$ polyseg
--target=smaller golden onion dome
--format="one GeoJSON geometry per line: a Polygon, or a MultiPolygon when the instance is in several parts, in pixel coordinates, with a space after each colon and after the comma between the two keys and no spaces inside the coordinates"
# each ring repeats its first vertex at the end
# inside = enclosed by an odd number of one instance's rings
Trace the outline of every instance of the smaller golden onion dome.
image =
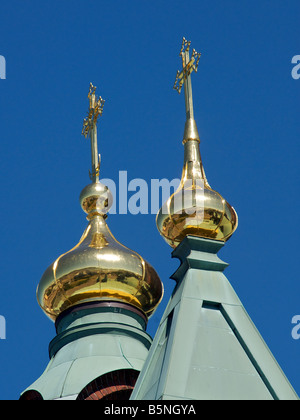
{"type": "Polygon", "coordinates": [[[158,230],[170,246],[174,248],[188,235],[224,241],[228,240],[237,227],[238,221],[236,212],[220,194],[211,188],[206,179],[199,148],[200,138],[194,116],[191,77],[191,73],[197,70],[201,54],[193,50],[191,58],[189,52],[191,42],[183,38],[180,54],[182,61],[182,71],[178,71],[173,88],[180,93],[183,85],[185,96],[186,119],[183,138],[184,150],[184,163],[181,181],[177,190],[167,201],[158,212],[156,220],[158,230]]]}
{"type": "Polygon", "coordinates": [[[238,221],[237,215],[233,207],[216,191],[211,188],[207,181],[204,170],[200,154],[199,145],[199,141],[194,139],[190,139],[184,142],[185,153],[183,170],[180,184],[177,190],[167,201],[158,212],[156,220],[157,226],[160,233],[170,246],[174,248],[188,235],[224,241],[228,240],[237,227],[238,221]]]}
{"type": "Polygon", "coordinates": [[[86,186],[82,191],[80,195],[80,203],[82,208],[88,215],[88,220],[92,218],[95,215],[100,215],[106,217],[107,213],[111,207],[113,198],[110,191],[107,186],[106,186],[97,180],[97,182],[94,182],[86,186]]]}
{"type": "Polygon", "coordinates": [[[149,317],[154,311],[161,300],[163,293],[163,286],[154,268],[137,253],[124,246],[116,240],[110,231],[106,223],[105,218],[112,201],[111,195],[107,187],[98,182],[88,185],[82,192],[80,198],[82,207],[88,215],[89,224],[76,246],[56,259],[45,272],[39,284],[37,292],[38,301],[43,310],[51,319],[55,320],[59,314],[70,307],[84,302],[104,300],[119,301],[130,304],[144,312],[149,317]]]}

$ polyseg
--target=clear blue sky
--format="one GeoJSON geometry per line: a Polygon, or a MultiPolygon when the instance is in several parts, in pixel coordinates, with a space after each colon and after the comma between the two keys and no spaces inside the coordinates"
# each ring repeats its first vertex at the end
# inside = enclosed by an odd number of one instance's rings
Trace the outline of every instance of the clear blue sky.
{"type": "MultiPolygon", "coordinates": [[[[57,256],[73,247],[78,241],[87,223],[78,201],[80,190],[89,183],[90,151],[88,143],[81,135],[82,121],[87,109],[87,92],[90,81],[98,86],[98,92],[106,101],[99,128],[99,146],[102,157],[101,176],[118,181],[119,170],[128,170],[128,179],[141,178],[145,180],[180,177],[183,159],[184,98],[171,89],[180,64],[179,51],[183,35],[192,41],[192,47],[202,53],[197,74],[192,77],[195,114],[201,139],[201,152],[209,183],[234,206],[239,215],[239,228],[220,253],[220,257],[229,263],[226,274],[249,314],[297,392],[300,395],[299,340],[292,340],[292,316],[300,314],[299,249],[299,119],[300,81],[292,78],[292,57],[300,53],[300,4],[298,0],[281,1],[275,0],[233,1],[166,0],[56,1],[11,0],[1,2],[0,21],[0,55],[5,56],[7,67],[6,80],[0,80],[1,156],[1,251],[0,314],[6,318],[7,338],[0,341],[0,399],[14,399],[42,373],[48,361],[48,344],[55,334],[54,327],[39,308],[35,296],[36,287],[44,271],[57,256]]],[[[149,323],[149,332],[153,335],[174,284],[169,278],[179,264],[169,256],[171,250],[158,234],[154,215],[116,215],[108,217],[109,227],[120,242],[137,251],[156,268],[167,289],[164,301],[149,323]]]]}

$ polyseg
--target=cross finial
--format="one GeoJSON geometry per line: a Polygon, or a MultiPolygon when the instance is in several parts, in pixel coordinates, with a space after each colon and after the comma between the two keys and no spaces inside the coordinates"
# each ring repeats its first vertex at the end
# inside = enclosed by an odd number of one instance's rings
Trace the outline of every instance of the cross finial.
{"type": "Polygon", "coordinates": [[[181,49],[179,54],[182,59],[182,64],[183,68],[181,72],[178,70],[173,88],[179,92],[180,94],[183,84],[185,89],[185,96],[186,110],[187,120],[194,118],[193,106],[192,95],[191,76],[190,76],[193,71],[197,72],[198,68],[198,64],[200,59],[201,53],[197,53],[193,48],[191,59],[189,53],[191,41],[187,41],[184,37],[183,39],[181,49]]]}
{"type": "Polygon", "coordinates": [[[98,117],[102,115],[105,100],[95,94],[96,88],[91,82],[88,95],[89,105],[88,114],[83,123],[82,133],[86,138],[89,136],[91,140],[92,164],[92,174],[90,171],[90,177],[93,182],[99,182],[100,159],[100,155],[98,155],[97,136],[97,123],[98,117]]]}

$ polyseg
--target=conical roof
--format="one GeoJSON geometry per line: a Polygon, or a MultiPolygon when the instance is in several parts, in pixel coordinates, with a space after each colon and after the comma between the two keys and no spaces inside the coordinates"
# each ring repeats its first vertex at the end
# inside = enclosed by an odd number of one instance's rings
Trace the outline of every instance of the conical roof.
{"type": "Polygon", "coordinates": [[[138,400],[293,400],[299,399],[295,392],[250,318],[240,300],[223,272],[228,265],[218,258],[217,253],[225,243],[219,241],[187,236],[173,252],[172,256],[181,259],[181,265],[173,276],[177,283],[175,289],[163,316],[149,353],[134,390],[131,399],[138,400]]]}

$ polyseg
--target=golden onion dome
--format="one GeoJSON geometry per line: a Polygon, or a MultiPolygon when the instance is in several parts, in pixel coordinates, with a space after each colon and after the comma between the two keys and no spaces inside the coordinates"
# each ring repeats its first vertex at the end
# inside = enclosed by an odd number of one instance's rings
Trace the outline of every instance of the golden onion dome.
{"type": "Polygon", "coordinates": [[[167,201],[158,212],[156,220],[157,226],[160,233],[170,246],[174,248],[188,235],[224,241],[228,240],[237,227],[238,221],[237,215],[233,207],[216,191],[211,188],[207,181],[204,170],[200,154],[199,143],[197,140],[189,140],[184,143],[185,151],[184,164],[180,184],[177,190],[167,201]]]}
{"type": "Polygon", "coordinates": [[[88,214],[89,223],[78,244],[69,251],[58,257],[45,272],[39,284],[37,292],[38,301],[43,310],[54,321],[58,315],[70,307],[81,303],[93,301],[119,301],[130,304],[144,312],[148,317],[153,313],[162,298],[163,292],[162,283],[153,267],[148,263],[137,253],[123,245],[115,239],[105,221],[106,212],[109,208],[110,194],[108,189],[100,183],[91,184],[82,191],[81,198],[81,206],[88,214]]]}
{"type": "Polygon", "coordinates": [[[177,72],[174,88],[179,94],[184,85],[186,113],[186,120],[183,139],[184,149],[184,163],[181,181],[177,190],[167,201],[158,212],[156,222],[159,231],[169,245],[174,248],[188,235],[224,241],[228,240],[237,227],[238,221],[237,215],[233,207],[216,191],[211,188],[207,181],[200,154],[199,146],[200,140],[194,116],[191,79],[191,73],[197,70],[201,54],[194,50],[190,59],[189,51],[191,42],[183,38],[180,53],[183,69],[177,72]]]}
{"type": "Polygon", "coordinates": [[[117,301],[132,305],[140,310],[148,317],[153,313],[163,296],[163,285],[156,272],[139,254],[131,250],[116,240],[110,231],[105,220],[112,203],[112,196],[108,188],[99,181],[100,157],[97,150],[97,129],[96,125],[98,116],[102,114],[104,100],[95,96],[95,88],[91,83],[89,94],[90,106],[87,117],[84,121],[82,134],[91,138],[92,160],[92,172],[90,176],[93,182],[84,188],[80,196],[81,207],[86,212],[89,223],[78,244],[68,251],[57,258],[48,268],[42,277],[37,289],[37,298],[40,305],[47,316],[54,320],[64,311],[71,307],[82,303],[98,301],[117,301]]]}

